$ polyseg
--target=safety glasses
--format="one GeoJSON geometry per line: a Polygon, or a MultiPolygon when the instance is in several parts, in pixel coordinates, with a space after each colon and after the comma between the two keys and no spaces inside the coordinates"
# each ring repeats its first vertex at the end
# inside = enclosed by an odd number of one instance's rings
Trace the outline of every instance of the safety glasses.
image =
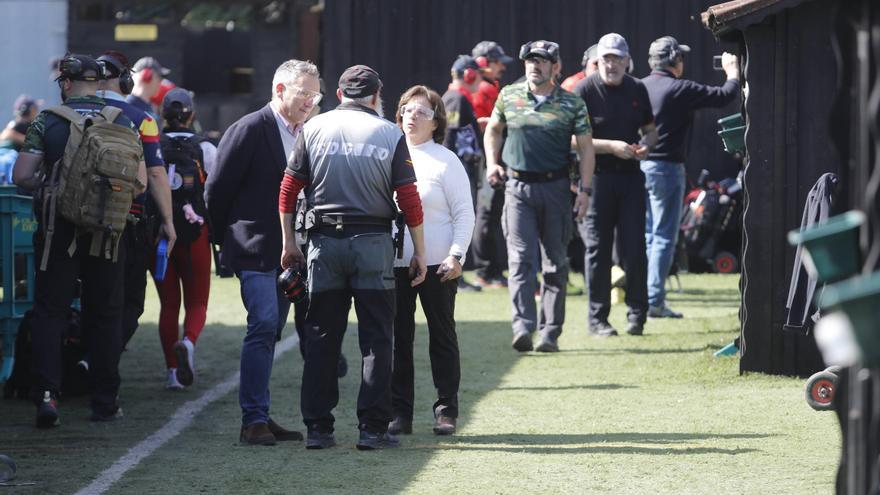
{"type": "Polygon", "coordinates": [[[435,114],[433,110],[417,103],[408,103],[400,107],[400,115],[405,116],[408,114],[412,114],[414,118],[429,120],[433,119],[435,114]]]}
{"type": "Polygon", "coordinates": [[[319,92],[311,91],[301,87],[293,85],[284,85],[293,92],[294,97],[308,100],[312,100],[311,101],[313,105],[318,105],[322,99],[324,95],[319,92]]]}

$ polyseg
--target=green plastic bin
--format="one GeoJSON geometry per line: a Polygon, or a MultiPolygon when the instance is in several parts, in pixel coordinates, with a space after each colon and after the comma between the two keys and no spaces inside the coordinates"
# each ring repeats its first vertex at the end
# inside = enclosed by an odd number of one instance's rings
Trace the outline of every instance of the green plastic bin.
{"type": "Polygon", "coordinates": [[[722,130],[717,132],[721,138],[726,151],[732,154],[744,152],[745,148],[744,137],[746,127],[741,113],[737,113],[723,118],[717,121],[722,130]]]}
{"type": "Polygon", "coordinates": [[[862,353],[862,365],[866,367],[880,367],[880,272],[875,272],[869,275],[857,276],[825,287],[818,299],[820,308],[827,311],[840,311],[846,314],[850,322],[855,339],[862,353]]]}
{"type": "Polygon", "coordinates": [[[15,194],[17,190],[15,186],[0,186],[0,343],[2,362],[0,366],[0,382],[4,382],[12,372],[15,340],[20,322],[25,312],[32,308],[34,299],[34,262],[33,235],[37,228],[37,223],[32,214],[32,197],[15,194]],[[17,264],[20,272],[15,273],[17,264]]]}
{"type": "Polygon", "coordinates": [[[801,244],[804,248],[802,256],[806,269],[811,275],[816,276],[819,282],[830,283],[845,279],[858,273],[861,267],[861,260],[859,244],[859,229],[866,219],[865,214],[857,210],[853,210],[830,218],[825,222],[804,230],[793,230],[788,233],[789,243],[793,245],[801,244]]]}

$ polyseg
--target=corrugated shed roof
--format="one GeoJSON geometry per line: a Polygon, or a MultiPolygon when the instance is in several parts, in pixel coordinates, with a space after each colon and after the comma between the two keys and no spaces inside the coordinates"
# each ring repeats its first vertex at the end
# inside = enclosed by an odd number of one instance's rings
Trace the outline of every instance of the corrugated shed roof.
{"type": "Polygon", "coordinates": [[[761,22],[767,17],[788,8],[794,7],[808,0],[734,0],[709,7],[701,16],[703,24],[717,36],[722,35],[733,30],[738,30],[750,25],[761,22]]]}

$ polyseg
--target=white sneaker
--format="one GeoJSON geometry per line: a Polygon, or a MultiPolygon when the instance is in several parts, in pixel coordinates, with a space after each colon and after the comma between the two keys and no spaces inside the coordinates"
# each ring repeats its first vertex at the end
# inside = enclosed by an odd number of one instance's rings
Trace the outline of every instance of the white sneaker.
{"type": "Polygon", "coordinates": [[[185,387],[178,381],[175,367],[167,370],[167,379],[165,387],[168,390],[181,390],[185,387]]]}
{"type": "Polygon", "coordinates": [[[177,378],[182,385],[187,386],[191,386],[194,380],[194,345],[188,339],[184,339],[174,344],[173,350],[177,359],[178,366],[177,373],[177,378]]]}

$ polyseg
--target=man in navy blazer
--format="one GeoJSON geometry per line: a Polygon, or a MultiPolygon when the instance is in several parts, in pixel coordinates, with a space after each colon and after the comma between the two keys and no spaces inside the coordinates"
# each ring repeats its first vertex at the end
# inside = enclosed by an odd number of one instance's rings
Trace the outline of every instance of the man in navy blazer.
{"type": "Polygon", "coordinates": [[[269,417],[269,387],[276,336],[287,320],[290,303],[277,287],[276,280],[280,270],[279,249],[283,245],[278,209],[278,191],[289,156],[306,118],[321,99],[318,68],[310,62],[290,60],[277,67],[272,84],[272,100],[260,110],[246,115],[230,126],[219,144],[217,160],[213,173],[207,179],[205,197],[217,241],[223,245],[219,262],[234,271],[241,284],[241,295],[247,314],[247,331],[241,351],[239,400],[242,412],[241,444],[272,445],[277,441],[304,439],[299,432],[285,430],[269,417]]]}

